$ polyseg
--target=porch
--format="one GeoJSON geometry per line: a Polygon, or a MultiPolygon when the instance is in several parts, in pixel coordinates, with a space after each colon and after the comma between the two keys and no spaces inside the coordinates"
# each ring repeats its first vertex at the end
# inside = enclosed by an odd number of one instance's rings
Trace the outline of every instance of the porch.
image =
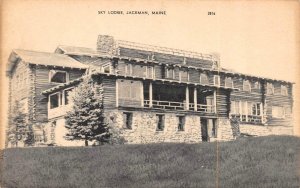
{"type": "Polygon", "coordinates": [[[143,84],[143,107],[146,108],[159,109],[174,110],[191,111],[209,113],[216,113],[215,103],[216,95],[214,90],[209,88],[191,86],[183,85],[173,85],[161,84],[149,82],[143,84]]]}

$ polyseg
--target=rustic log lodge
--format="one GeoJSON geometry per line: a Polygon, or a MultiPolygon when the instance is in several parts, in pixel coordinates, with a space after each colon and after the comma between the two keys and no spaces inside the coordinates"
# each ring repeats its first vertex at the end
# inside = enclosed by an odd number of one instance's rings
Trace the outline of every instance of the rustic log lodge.
{"type": "Polygon", "coordinates": [[[112,36],[99,35],[96,50],[88,48],[68,46],[58,46],[54,53],[20,50],[13,50],[10,55],[6,73],[9,78],[9,109],[11,114],[12,105],[17,101],[21,104],[24,111],[28,116],[28,121],[38,125],[35,129],[35,141],[39,143],[61,145],[82,145],[83,142],[68,141],[64,139],[66,132],[64,114],[73,107],[70,98],[71,93],[86,75],[90,75],[96,84],[102,84],[104,92],[103,104],[107,122],[119,128],[122,134],[128,143],[179,142],[193,143],[218,140],[222,141],[235,139],[230,121],[232,117],[238,118],[240,123],[239,128],[242,135],[251,136],[262,136],[276,134],[293,134],[292,116],[293,100],[292,90],[293,83],[285,81],[244,74],[222,68],[219,59],[212,55],[154,46],[119,40],[115,40],[112,36]]]}

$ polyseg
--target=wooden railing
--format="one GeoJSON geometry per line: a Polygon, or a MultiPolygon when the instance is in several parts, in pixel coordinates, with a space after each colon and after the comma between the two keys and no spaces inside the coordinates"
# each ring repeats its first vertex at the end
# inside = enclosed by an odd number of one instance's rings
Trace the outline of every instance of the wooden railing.
{"type": "MultiPolygon", "coordinates": [[[[214,105],[198,104],[197,105],[197,111],[199,112],[214,113],[215,113],[215,110],[214,105]]],[[[193,110],[195,109],[194,106],[195,106],[194,103],[190,103],[189,106],[189,110],[193,110]]]]}
{"type": "MultiPolygon", "coordinates": [[[[183,102],[161,101],[155,100],[152,100],[152,108],[155,109],[165,109],[182,110],[186,110],[185,105],[187,104],[183,102]]],[[[215,109],[213,105],[197,104],[197,109],[195,109],[199,112],[214,113],[215,113],[215,109]]],[[[150,102],[150,100],[144,100],[144,107],[149,108],[151,107],[150,102]]],[[[195,103],[189,103],[189,107],[188,110],[191,111],[195,111],[194,104],[195,103]]]]}
{"type": "Polygon", "coordinates": [[[260,115],[252,115],[236,114],[232,114],[232,116],[234,116],[238,118],[238,120],[239,118],[241,122],[256,123],[262,123],[262,116],[260,115]]]}
{"type": "MultiPolygon", "coordinates": [[[[167,109],[180,110],[184,110],[185,108],[185,103],[181,102],[164,101],[152,100],[152,108],[157,109],[167,109]]],[[[144,100],[144,107],[150,107],[150,100],[144,100]]]]}

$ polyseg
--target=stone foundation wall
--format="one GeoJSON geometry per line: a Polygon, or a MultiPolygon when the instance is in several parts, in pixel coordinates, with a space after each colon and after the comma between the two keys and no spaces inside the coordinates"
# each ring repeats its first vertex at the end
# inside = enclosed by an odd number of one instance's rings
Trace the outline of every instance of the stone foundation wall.
{"type": "Polygon", "coordinates": [[[138,112],[136,111],[132,112],[132,129],[124,128],[125,117],[124,119],[123,115],[123,111],[115,110],[113,111],[106,112],[106,116],[108,121],[111,125],[120,129],[120,133],[125,139],[127,143],[149,143],[172,142],[179,142],[192,143],[201,142],[201,132],[200,117],[193,115],[185,115],[185,124],[184,131],[178,131],[178,116],[174,113],[168,113],[164,114],[165,118],[164,131],[157,131],[157,122],[156,113],[152,112],[138,112]]]}
{"type": "Polygon", "coordinates": [[[219,118],[217,121],[218,129],[217,136],[217,140],[220,141],[227,141],[232,140],[234,139],[233,134],[232,128],[230,123],[229,119],[225,118],[219,118]]]}
{"type": "Polygon", "coordinates": [[[293,135],[293,127],[279,126],[270,126],[258,125],[244,124],[240,124],[240,132],[243,134],[245,134],[253,136],[260,136],[277,135],[293,135]]]}

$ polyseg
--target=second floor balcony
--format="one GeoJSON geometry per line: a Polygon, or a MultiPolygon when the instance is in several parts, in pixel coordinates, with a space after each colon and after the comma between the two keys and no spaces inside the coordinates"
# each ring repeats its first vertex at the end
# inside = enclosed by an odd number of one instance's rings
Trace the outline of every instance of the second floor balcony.
{"type": "Polygon", "coordinates": [[[151,109],[175,110],[178,111],[190,111],[206,113],[216,113],[215,97],[215,91],[212,89],[183,85],[175,85],[161,84],[149,82],[144,82],[124,80],[119,80],[118,87],[118,106],[125,107],[139,107],[151,109]]]}

